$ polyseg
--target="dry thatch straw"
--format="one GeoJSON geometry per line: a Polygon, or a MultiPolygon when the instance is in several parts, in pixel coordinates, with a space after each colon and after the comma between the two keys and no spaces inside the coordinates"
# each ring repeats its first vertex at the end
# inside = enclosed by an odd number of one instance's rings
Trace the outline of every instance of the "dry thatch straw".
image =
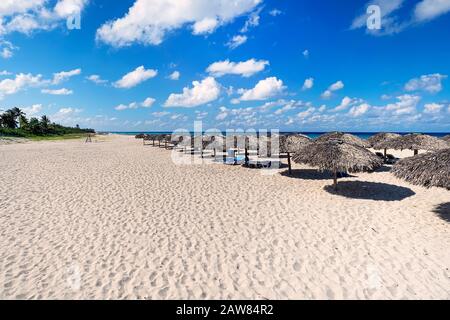
{"type": "Polygon", "coordinates": [[[279,142],[280,149],[280,153],[295,153],[297,152],[304,147],[304,146],[312,141],[308,136],[300,134],[294,134],[290,135],[284,135],[280,136],[280,144],[279,142]]]}
{"type": "Polygon", "coordinates": [[[326,133],[315,139],[315,141],[320,142],[324,142],[332,140],[340,140],[344,142],[345,143],[355,145],[361,147],[369,147],[369,143],[366,141],[354,135],[340,132],[332,132],[330,133],[326,133]]]}
{"type": "Polygon", "coordinates": [[[411,183],[416,185],[420,185],[426,187],[440,187],[450,189],[450,149],[446,149],[440,151],[419,155],[414,157],[406,158],[400,161],[393,167],[392,172],[394,175],[411,183]]]}
{"type": "MultiPolygon", "coordinates": [[[[366,141],[368,141],[370,146],[372,147],[376,147],[379,144],[386,141],[401,137],[401,135],[400,134],[392,133],[379,133],[371,137],[366,141]]],[[[376,149],[379,150],[381,149],[376,149]]]]}
{"type": "Polygon", "coordinates": [[[448,136],[445,136],[441,139],[443,140],[450,144],[450,135],[446,135],[448,136]]]}
{"type": "Polygon", "coordinates": [[[258,146],[259,142],[258,137],[256,134],[251,134],[246,136],[246,148],[249,150],[258,150],[258,146]]]}
{"type": "Polygon", "coordinates": [[[185,138],[183,135],[177,134],[175,134],[171,136],[170,141],[176,146],[177,146],[181,143],[182,143],[185,138]]]}
{"type": "Polygon", "coordinates": [[[337,172],[353,172],[372,171],[382,166],[383,165],[383,161],[375,155],[366,149],[353,144],[348,144],[341,140],[330,140],[323,142],[314,142],[310,143],[294,156],[293,160],[298,163],[303,163],[317,168],[322,171],[331,171],[334,175],[334,188],[337,189],[337,172]]]}
{"type": "Polygon", "coordinates": [[[153,140],[153,142],[158,141],[158,146],[161,147],[163,143],[164,144],[167,146],[167,143],[170,139],[170,135],[160,134],[153,134],[148,136],[151,136],[151,140],[153,140]]]}
{"type": "Polygon", "coordinates": [[[216,135],[212,136],[209,136],[208,139],[204,139],[204,144],[203,146],[204,150],[212,150],[213,152],[213,156],[215,159],[218,150],[222,152],[226,151],[225,141],[225,137],[224,137],[220,135],[216,135]]]}
{"type": "Polygon", "coordinates": [[[301,134],[294,134],[290,135],[284,135],[280,136],[279,149],[280,147],[280,153],[284,153],[287,154],[288,162],[288,171],[291,176],[292,172],[291,155],[298,152],[308,144],[312,141],[309,137],[301,134]]]}
{"type": "Polygon", "coordinates": [[[383,149],[384,151],[384,159],[387,160],[387,152],[388,148],[379,148],[379,145],[388,141],[398,138],[402,137],[401,136],[400,134],[390,133],[379,133],[367,139],[370,146],[377,150],[383,149]]]}
{"type": "Polygon", "coordinates": [[[158,139],[158,135],[156,134],[146,134],[144,138],[144,143],[145,145],[145,141],[152,141],[153,146],[155,146],[155,141],[159,140],[158,139]]]}
{"type": "Polygon", "coordinates": [[[444,149],[450,146],[444,141],[435,137],[427,135],[419,134],[409,134],[391,140],[387,140],[376,145],[375,148],[380,149],[408,150],[414,150],[414,155],[418,155],[418,150],[435,151],[444,149]]]}

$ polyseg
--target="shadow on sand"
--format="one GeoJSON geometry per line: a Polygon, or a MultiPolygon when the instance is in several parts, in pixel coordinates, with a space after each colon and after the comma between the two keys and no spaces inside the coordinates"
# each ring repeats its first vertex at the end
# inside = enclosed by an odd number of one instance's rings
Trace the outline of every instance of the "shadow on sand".
{"type": "Polygon", "coordinates": [[[327,186],[324,188],[328,193],[355,199],[362,199],[380,201],[401,201],[416,194],[411,189],[394,185],[382,183],[359,181],[344,181],[338,183],[338,191],[334,190],[333,186],[327,186]]]}
{"type": "MultiPolygon", "coordinates": [[[[332,174],[329,172],[321,172],[317,170],[313,169],[294,169],[296,170],[292,170],[291,176],[287,170],[282,172],[281,175],[286,177],[298,179],[311,180],[332,180],[333,178],[332,174]]],[[[356,177],[351,175],[350,175],[346,174],[340,178],[349,178],[356,177]]]]}
{"type": "Polygon", "coordinates": [[[440,218],[449,223],[450,223],[450,202],[446,203],[443,203],[437,206],[433,209],[433,212],[437,214],[440,218]]]}
{"type": "Polygon", "coordinates": [[[383,166],[378,169],[374,171],[375,173],[384,172],[390,172],[392,168],[392,166],[383,165],[383,166]]]}

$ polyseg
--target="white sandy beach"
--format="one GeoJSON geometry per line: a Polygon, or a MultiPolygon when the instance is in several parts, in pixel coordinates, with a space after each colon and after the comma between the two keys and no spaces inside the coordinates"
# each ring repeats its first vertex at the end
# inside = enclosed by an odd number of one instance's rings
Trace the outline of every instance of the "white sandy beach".
{"type": "Polygon", "coordinates": [[[438,205],[450,202],[450,191],[413,186],[398,179],[385,170],[370,174],[360,174],[340,180],[339,196],[323,189],[332,183],[330,177],[303,166],[295,165],[294,178],[283,174],[265,175],[257,170],[218,164],[206,165],[176,166],[171,160],[171,151],[145,146],[133,137],[109,136],[89,145],[80,140],[0,145],[0,299],[321,299],[450,299],[450,221],[435,211],[438,205]]]}

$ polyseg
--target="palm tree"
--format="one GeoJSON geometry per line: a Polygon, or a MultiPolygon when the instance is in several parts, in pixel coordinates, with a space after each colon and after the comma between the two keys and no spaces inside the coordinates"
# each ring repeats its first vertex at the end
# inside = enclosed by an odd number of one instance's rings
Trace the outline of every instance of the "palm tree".
{"type": "Polygon", "coordinates": [[[20,117],[21,116],[25,116],[25,114],[20,108],[16,107],[13,108],[9,110],[12,113],[16,119],[20,117]]]}
{"type": "Polygon", "coordinates": [[[11,111],[13,110],[8,110],[5,112],[0,116],[3,126],[9,129],[13,129],[17,128],[17,123],[15,114],[11,111]]]}
{"type": "Polygon", "coordinates": [[[19,108],[16,107],[11,109],[7,110],[0,116],[2,125],[7,128],[12,129],[18,128],[17,127],[17,119],[21,117],[21,116],[25,116],[25,113],[19,108]]]}
{"type": "Polygon", "coordinates": [[[44,114],[41,118],[41,122],[40,120],[41,125],[44,129],[48,129],[49,124],[51,123],[49,118],[45,115],[44,114]]]}
{"type": "Polygon", "coordinates": [[[22,115],[20,116],[19,117],[19,124],[20,128],[25,128],[27,127],[29,123],[27,118],[23,115],[22,115]]]}
{"type": "Polygon", "coordinates": [[[28,126],[30,131],[34,134],[41,134],[42,132],[42,128],[40,123],[38,119],[36,118],[31,118],[28,126]]]}

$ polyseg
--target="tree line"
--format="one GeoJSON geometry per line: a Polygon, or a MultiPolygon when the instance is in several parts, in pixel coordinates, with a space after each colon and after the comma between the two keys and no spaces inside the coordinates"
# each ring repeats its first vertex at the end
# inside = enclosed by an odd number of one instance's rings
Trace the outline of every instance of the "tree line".
{"type": "Polygon", "coordinates": [[[45,115],[39,118],[33,117],[28,119],[24,111],[16,107],[0,113],[0,135],[16,136],[20,137],[35,136],[58,135],[72,134],[93,133],[96,131],[92,129],[81,129],[78,124],[74,127],[67,127],[51,122],[49,118],[45,115]]]}

